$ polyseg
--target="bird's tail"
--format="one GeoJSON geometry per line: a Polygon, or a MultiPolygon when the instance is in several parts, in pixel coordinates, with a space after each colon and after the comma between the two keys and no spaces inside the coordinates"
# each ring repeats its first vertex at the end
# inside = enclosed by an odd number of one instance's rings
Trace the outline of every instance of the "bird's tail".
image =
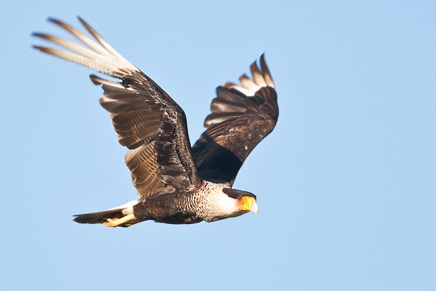
{"type": "Polygon", "coordinates": [[[125,204],[105,211],[90,213],[75,215],[74,221],[79,223],[88,224],[103,224],[110,227],[118,227],[116,226],[124,227],[128,227],[132,225],[141,221],[135,217],[133,210],[134,205],[138,204],[139,200],[135,200],[125,204]]]}

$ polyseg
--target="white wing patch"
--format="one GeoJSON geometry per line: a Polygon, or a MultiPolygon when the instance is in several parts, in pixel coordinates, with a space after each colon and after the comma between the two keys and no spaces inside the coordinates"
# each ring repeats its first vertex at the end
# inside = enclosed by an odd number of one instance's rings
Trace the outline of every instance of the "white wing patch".
{"type": "Polygon", "coordinates": [[[225,87],[229,89],[234,89],[240,92],[246,96],[249,97],[255,96],[256,92],[263,87],[270,87],[275,88],[275,86],[270,73],[264,59],[264,54],[262,54],[260,59],[261,71],[259,69],[256,62],[252,63],[250,67],[251,72],[254,79],[250,79],[246,74],[242,75],[239,79],[241,85],[234,84],[229,82],[224,84],[224,88],[225,87]]]}

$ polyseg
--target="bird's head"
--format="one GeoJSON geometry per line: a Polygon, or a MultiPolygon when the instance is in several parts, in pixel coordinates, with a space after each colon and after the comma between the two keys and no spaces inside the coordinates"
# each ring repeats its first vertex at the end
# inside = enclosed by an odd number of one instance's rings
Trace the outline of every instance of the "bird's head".
{"type": "Polygon", "coordinates": [[[236,199],[236,202],[238,207],[240,211],[248,212],[252,212],[256,214],[258,213],[258,206],[256,200],[256,196],[250,192],[244,191],[228,188],[224,188],[223,191],[225,193],[230,197],[236,199]]]}

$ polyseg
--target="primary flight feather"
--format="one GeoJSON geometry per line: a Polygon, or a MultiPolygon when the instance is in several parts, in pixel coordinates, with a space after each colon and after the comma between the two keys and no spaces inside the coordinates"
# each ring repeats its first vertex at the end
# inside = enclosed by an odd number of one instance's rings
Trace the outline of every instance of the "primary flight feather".
{"type": "Polygon", "coordinates": [[[186,224],[204,221],[210,222],[240,215],[251,211],[257,213],[258,208],[255,195],[249,192],[232,189],[237,173],[245,160],[254,147],[274,129],[278,116],[277,95],[273,80],[262,54],[259,67],[255,61],[250,67],[252,78],[242,75],[239,79],[241,85],[228,83],[216,89],[217,97],[212,100],[210,113],[203,124],[207,128],[192,147],[189,140],[185,114],[181,107],[162,89],[151,79],[127,60],[99,35],[92,27],[79,17],[79,21],[89,33],[91,37],[62,21],[54,19],[48,19],[74,36],[80,43],[43,33],[34,33],[33,35],[57,45],[63,49],[51,48],[37,45],[33,47],[43,52],[88,67],[98,72],[120,79],[120,82],[106,80],[94,75],[89,76],[95,85],[102,85],[104,95],[99,101],[103,108],[109,112],[119,143],[129,149],[125,157],[125,162],[131,172],[133,184],[141,197],[124,205],[100,212],[76,215],[75,221],[81,223],[100,223],[112,227],[127,227],[136,223],[148,220],[165,223],[178,224],[186,224]]]}

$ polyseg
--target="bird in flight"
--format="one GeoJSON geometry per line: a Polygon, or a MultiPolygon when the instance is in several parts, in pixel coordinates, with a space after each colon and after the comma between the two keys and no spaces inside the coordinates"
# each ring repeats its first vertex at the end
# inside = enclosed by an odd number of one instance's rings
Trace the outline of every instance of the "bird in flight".
{"type": "Polygon", "coordinates": [[[254,147],[274,129],[278,118],[278,107],[275,86],[263,55],[258,63],[254,62],[250,67],[252,79],[244,74],[239,78],[240,84],[226,83],[216,89],[216,96],[211,103],[211,112],[204,121],[205,130],[193,146],[189,141],[186,118],[183,110],[164,90],[145,74],[122,56],[89,25],[78,16],[79,21],[88,32],[89,36],[62,21],[52,18],[48,20],[73,35],[78,42],[43,33],[33,33],[34,36],[57,45],[62,48],[54,48],[37,45],[33,47],[40,51],[89,68],[95,71],[117,78],[119,82],[104,79],[94,75],[89,76],[95,85],[102,85],[104,96],[98,101],[109,113],[120,144],[128,148],[125,158],[125,162],[131,173],[132,181],[140,197],[136,200],[105,211],[75,215],[74,222],[96,224],[100,223],[110,227],[127,227],[140,222],[150,220],[157,222],[173,224],[191,224],[203,221],[210,222],[238,216],[250,212],[257,213],[258,207],[255,194],[232,188],[236,175],[245,160],[254,147]]]}

